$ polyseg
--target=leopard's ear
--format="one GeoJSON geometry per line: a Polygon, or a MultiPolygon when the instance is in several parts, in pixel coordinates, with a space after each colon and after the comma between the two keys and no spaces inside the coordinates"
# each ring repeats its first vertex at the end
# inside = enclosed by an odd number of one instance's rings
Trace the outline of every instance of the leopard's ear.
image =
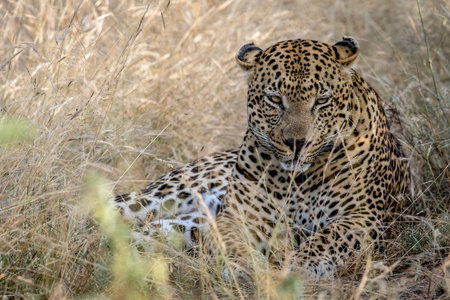
{"type": "Polygon", "coordinates": [[[342,41],[341,41],[337,43],[332,47],[335,49],[335,54],[338,62],[339,62],[346,67],[351,66],[358,56],[359,52],[359,44],[356,40],[355,38],[348,36],[344,36],[342,41]]]}
{"type": "Polygon", "coordinates": [[[244,45],[238,50],[238,51],[236,55],[236,60],[240,67],[245,70],[249,70],[254,66],[256,62],[256,58],[262,53],[262,49],[256,46],[252,43],[248,43],[244,45]]]}

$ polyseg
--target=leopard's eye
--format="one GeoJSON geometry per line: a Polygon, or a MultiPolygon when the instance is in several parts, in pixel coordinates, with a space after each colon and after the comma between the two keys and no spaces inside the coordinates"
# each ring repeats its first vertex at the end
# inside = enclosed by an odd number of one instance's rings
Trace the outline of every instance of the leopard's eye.
{"type": "Polygon", "coordinates": [[[276,103],[278,104],[282,102],[282,98],[280,96],[272,95],[273,96],[268,96],[268,98],[271,102],[276,103]]]}
{"type": "Polygon", "coordinates": [[[331,98],[331,94],[326,94],[321,96],[316,99],[315,105],[320,105],[324,104],[330,100],[331,98]]]}

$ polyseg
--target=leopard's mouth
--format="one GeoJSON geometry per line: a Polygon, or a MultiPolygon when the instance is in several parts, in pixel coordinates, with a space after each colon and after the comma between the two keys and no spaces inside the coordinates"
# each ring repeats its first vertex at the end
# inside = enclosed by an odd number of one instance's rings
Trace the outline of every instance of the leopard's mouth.
{"type": "Polygon", "coordinates": [[[274,152],[275,156],[279,162],[282,168],[288,171],[295,171],[301,173],[307,171],[312,164],[313,164],[317,157],[329,152],[334,148],[333,142],[324,142],[321,147],[320,147],[315,151],[311,152],[307,151],[304,147],[297,149],[291,153],[291,155],[282,154],[274,152]]]}
{"type": "Polygon", "coordinates": [[[305,156],[303,149],[304,148],[300,148],[288,154],[280,155],[280,153],[274,153],[281,166],[285,170],[290,171],[294,171],[300,173],[305,172],[311,165],[315,159],[315,157],[305,156]]]}
{"type": "Polygon", "coordinates": [[[310,143],[303,139],[289,142],[282,146],[277,146],[278,144],[271,140],[263,131],[249,123],[249,128],[255,137],[259,146],[272,153],[274,158],[278,161],[283,169],[288,171],[305,172],[312,164],[316,159],[319,156],[326,152],[330,151],[333,147],[332,141],[324,141],[321,146],[315,150],[310,149],[310,143]]]}

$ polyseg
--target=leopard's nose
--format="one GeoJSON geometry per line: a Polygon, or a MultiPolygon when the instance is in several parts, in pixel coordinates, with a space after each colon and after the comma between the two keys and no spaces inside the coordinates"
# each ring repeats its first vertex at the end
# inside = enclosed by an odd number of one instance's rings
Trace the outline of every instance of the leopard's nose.
{"type": "Polygon", "coordinates": [[[305,142],[305,139],[301,139],[299,140],[290,138],[285,140],[284,139],[284,143],[293,151],[295,150],[296,151],[300,150],[303,146],[305,142]]]}

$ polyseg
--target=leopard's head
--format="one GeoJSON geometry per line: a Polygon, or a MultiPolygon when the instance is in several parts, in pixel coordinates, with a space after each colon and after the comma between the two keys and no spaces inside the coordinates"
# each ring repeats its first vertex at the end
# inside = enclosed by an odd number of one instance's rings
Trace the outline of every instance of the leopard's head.
{"type": "Polygon", "coordinates": [[[359,48],[357,41],[350,37],[344,37],[342,41],[332,45],[310,40],[293,40],[280,42],[264,50],[251,43],[241,47],[236,56],[237,63],[249,73],[248,104],[248,126],[260,145],[271,152],[285,170],[305,171],[320,156],[339,146],[342,140],[349,136],[354,129],[359,118],[359,110],[355,93],[352,88],[352,71],[349,67],[358,56],[359,48]]]}

